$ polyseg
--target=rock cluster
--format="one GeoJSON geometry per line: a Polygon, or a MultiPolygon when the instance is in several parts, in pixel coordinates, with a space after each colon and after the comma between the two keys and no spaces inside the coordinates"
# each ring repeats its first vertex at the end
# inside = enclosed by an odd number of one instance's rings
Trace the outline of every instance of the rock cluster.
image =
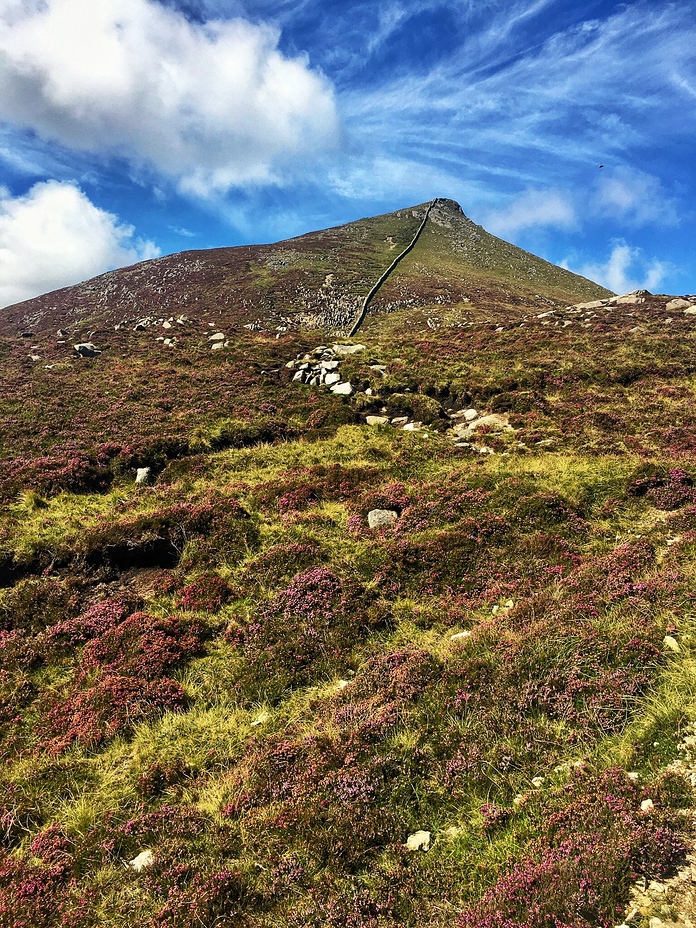
{"type": "Polygon", "coordinates": [[[300,356],[286,364],[286,368],[295,371],[292,381],[308,384],[312,386],[328,386],[336,395],[349,395],[353,393],[353,387],[351,383],[342,379],[339,369],[342,358],[365,350],[366,346],[360,345],[335,344],[331,346],[319,346],[308,353],[300,356]]]}

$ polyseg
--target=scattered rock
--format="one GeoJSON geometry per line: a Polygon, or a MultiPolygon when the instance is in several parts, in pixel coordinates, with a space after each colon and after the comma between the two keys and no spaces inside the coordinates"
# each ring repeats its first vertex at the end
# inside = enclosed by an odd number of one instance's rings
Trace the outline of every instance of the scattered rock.
{"type": "Polygon", "coordinates": [[[666,635],[663,640],[663,644],[665,648],[675,653],[681,653],[681,648],[679,644],[673,636],[666,635]]]}
{"type": "Polygon", "coordinates": [[[462,640],[467,638],[471,636],[471,631],[466,630],[458,633],[452,634],[450,637],[450,641],[457,641],[462,640]]]}
{"type": "Polygon", "coordinates": [[[391,419],[391,424],[396,427],[401,427],[406,425],[409,421],[408,416],[403,416],[401,417],[396,417],[391,419]]]}
{"type": "Polygon", "coordinates": [[[367,516],[369,528],[373,529],[392,526],[397,520],[399,515],[396,511],[383,509],[375,509],[368,512],[367,516]]]}
{"type": "Polygon", "coordinates": [[[150,478],[151,474],[151,469],[148,465],[148,467],[137,468],[136,473],[135,484],[145,484],[149,483],[150,478]]]}
{"type": "Polygon", "coordinates": [[[86,358],[95,357],[101,354],[102,350],[97,348],[93,343],[89,342],[85,343],[80,343],[73,346],[78,355],[86,358]]]}
{"type": "Polygon", "coordinates": [[[345,382],[343,383],[335,383],[331,388],[331,392],[340,395],[349,395],[353,393],[353,388],[351,382],[345,382]]]}
{"type": "Polygon", "coordinates": [[[422,428],[422,422],[417,422],[407,422],[402,428],[403,431],[417,431],[422,428]]]}
{"type": "Polygon", "coordinates": [[[341,382],[341,375],[337,372],[330,372],[325,375],[324,379],[324,383],[328,385],[332,385],[337,384],[341,382]]]}
{"type": "Polygon", "coordinates": [[[150,867],[154,864],[154,853],[148,849],[140,853],[128,863],[128,866],[136,872],[139,872],[150,867]]]}
{"type": "Polygon", "coordinates": [[[647,814],[651,813],[654,809],[654,805],[653,800],[648,798],[648,799],[642,801],[640,807],[642,812],[647,814]]]}
{"type": "Polygon", "coordinates": [[[544,784],[546,778],[539,776],[535,776],[537,777],[532,778],[531,782],[534,787],[538,789],[544,784]]]}
{"type": "Polygon", "coordinates": [[[208,337],[208,340],[214,342],[224,342],[226,337],[224,333],[218,332],[208,337]]]}
{"type": "Polygon", "coordinates": [[[426,852],[430,849],[431,833],[427,831],[420,830],[408,836],[405,846],[407,850],[412,852],[421,851],[426,852]]]}
{"type": "Polygon", "coordinates": [[[388,416],[384,416],[368,415],[366,418],[366,423],[371,426],[375,426],[388,425],[390,421],[388,416]]]}

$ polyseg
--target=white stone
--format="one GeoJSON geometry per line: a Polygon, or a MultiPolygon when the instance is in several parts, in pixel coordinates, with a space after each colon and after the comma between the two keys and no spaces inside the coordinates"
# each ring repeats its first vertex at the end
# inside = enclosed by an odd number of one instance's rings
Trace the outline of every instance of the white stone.
{"type": "Polygon", "coordinates": [[[399,517],[397,511],[382,509],[374,509],[367,514],[368,524],[371,529],[386,527],[393,525],[399,517]]]}
{"type": "Polygon", "coordinates": [[[297,371],[292,378],[293,382],[303,382],[304,380],[304,373],[301,371],[297,371]]]}
{"type": "Polygon", "coordinates": [[[331,347],[334,353],[339,356],[345,356],[354,354],[366,350],[366,346],[359,344],[353,345],[339,344],[335,344],[331,347]]]}
{"type": "Polygon", "coordinates": [[[326,371],[335,371],[339,366],[339,362],[335,360],[326,360],[321,362],[321,368],[326,371]]]}
{"type": "Polygon", "coordinates": [[[403,427],[402,431],[418,431],[422,426],[422,422],[407,422],[403,427]]]}
{"type": "Polygon", "coordinates": [[[154,853],[148,849],[140,853],[128,863],[128,866],[136,872],[139,872],[150,867],[154,864],[154,853]]]}
{"type": "Polygon", "coordinates": [[[403,426],[407,424],[409,420],[407,416],[398,417],[392,418],[391,423],[394,427],[399,427],[403,426]]]}
{"type": "Polygon", "coordinates": [[[366,423],[371,426],[375,426],[388,425],[390,421],[388,416],[384,416],[368,415],[366,418],[366,423]]]}
{"type": "Polygon", "coordinates": [[[544,777],[538,776],[532,778],[531,782],[534,787],[538,789],[543,785],[545,781],[544,777]]]}
{"type": "Polygon", "coordinates": [[[450,641],[455,641],[462,640],[467,638],[471,636],[471,631],[466,630],[458,633],[452,634],[450,637],[450,641]]]}
{"type": "Polygon", "coordinates": [[[224,333],[218,332],[209,337],[209,341],[219,342],[224,341],[226,337],[224,333]]]}
{"type": "Polygon", "coordinates": [[[151,467],[143,467],[141,468],[137,468],[136,473],[135,484],[145,484],[149,482],[151,471],[151,467]]]}
{"type": "Polygon", "coordinates": [[[684,314],[687,315],[696,315],[696,306],[690,306],[684,309],[684,314]]]}
{"type": "Polygon", "coordinates": [[[663,642],[665,648],[675,653],[680,653],[681,651],[680,646],[674,637],[668,635],[664,637],[663,642]]]}
{"type": "Polygon", "coordinates": [[[324,380],[325,384],[329,385],[336,384],[341,382],[341,375],[336,372],[331,372],[326,374],[324,380]]]}
{"type": "Polygon", "coordinates": [[[640,807],[642,812],[647,813],[651,813],[654,809],[654,804],[652,799],[647,799],[642,801],[640,807]]]}
{"type": "Polygon", "coordinates": [[[470,408],[464,411],[464,419],[469,422],[470,422],[478,418],[478,414],[477,410],[473,408],[470,408]]]}
{"type": "Polygon", "coordinates": [[[171,322],[167,321],[165,321],[162,325],[163,328],[168,329],[172,327],[171,322]]]}
{"type": "Polygon", "coordinates": [[[349,395],[353,393],[353,388],[351,383],[347,382],[343,383],[338,383],[334,384],[331,388],[331,392],[340,395],[349,395]]]}
{"type": "Polygon", "coordinates": [[[413,852],[420,851],[427,852],[430,848],[431,833],[428,831],[424,831],[420,830],[408,836],[405,846],[409,851],[413,852]]]}
{"type": "Polygon", "coordinates": [[[223,348],[225,343],[221,341],[217,341],[219,342],[214,342],[211,346],[211,350],[218,350],[223,348]]]}
{"type": "Polygon", "coordinates": [[[85,343],[80,343],[73,346],[78,355],[82,357],[95,357],[103,353],[93,343],[89,342],[85,343]]]}

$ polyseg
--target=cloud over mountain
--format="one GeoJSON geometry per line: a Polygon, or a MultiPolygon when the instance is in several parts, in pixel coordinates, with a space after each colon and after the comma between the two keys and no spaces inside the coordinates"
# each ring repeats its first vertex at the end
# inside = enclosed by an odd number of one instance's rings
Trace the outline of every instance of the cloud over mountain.
{"type": "Polygon", "coordinates": [[[116,216],[97,207],[73,184],[51,181],[35,185],[26,195],[14,198],[0,191],[0,306],[5,306],[82,280],[109,269],[156,256],[160,253],[152,243],[134,239],[134,228],[121,224],[116,216]]]}
{"type": "Polygon", "coordinates": [[[0,118],[30,129],[69,148],[105,154],[115,154],[175,178],[181,190],[205,196],[240,184],[271,180],[282,162],[333,146],[338,136],[338,122],[332,88],[324,76],[311,70],[305,57],[287,58],[278,49],[278,30],[239,19],[201,23],[190,22],[183,14],[149,0],[26,0],[0,0],[0,118]]]}

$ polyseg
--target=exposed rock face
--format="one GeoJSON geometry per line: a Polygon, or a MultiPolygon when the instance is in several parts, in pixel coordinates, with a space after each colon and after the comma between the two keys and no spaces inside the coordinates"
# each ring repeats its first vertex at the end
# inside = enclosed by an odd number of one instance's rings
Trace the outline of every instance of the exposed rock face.
{"type": "Polygon", "coordinates": [[[392,526],[397,520],[399,515],[396,511],[383,509],[374,509],[369,512],[367,517],[370,529],[375,529],[392,526]]]}

